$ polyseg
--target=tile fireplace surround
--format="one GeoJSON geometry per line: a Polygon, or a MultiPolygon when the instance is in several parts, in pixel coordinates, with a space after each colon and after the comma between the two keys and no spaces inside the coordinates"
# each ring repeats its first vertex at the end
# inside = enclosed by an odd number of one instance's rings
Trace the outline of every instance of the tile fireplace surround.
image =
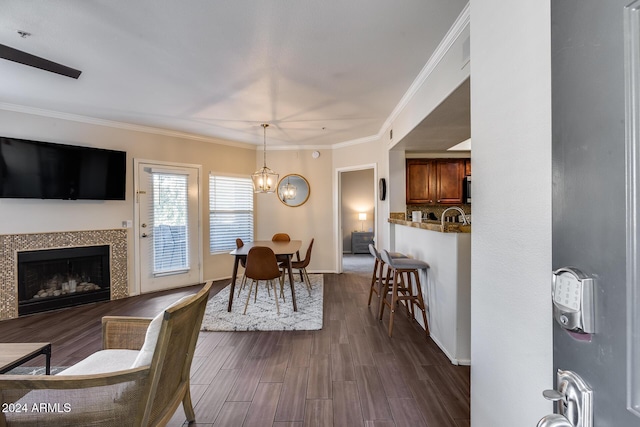
{"type": "Polygon", "coordinates": [[[127,229],[114,229],[109,230],[76,231],[26,234],[0,235],[0,320],[4,320],[18,317],[17,256],[17,252],[35,250],[87,246],[110,245],[111,293],[111,300],[128,297],[127,248],[127,229]]]}

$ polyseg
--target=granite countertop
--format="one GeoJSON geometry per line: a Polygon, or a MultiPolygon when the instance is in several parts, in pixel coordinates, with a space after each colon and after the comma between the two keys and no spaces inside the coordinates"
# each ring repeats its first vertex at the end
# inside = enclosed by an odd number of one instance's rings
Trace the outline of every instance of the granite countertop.
{"type": "Polygon", "coordinates": [[[421,222],[415,222],[399,219],[389,218],[387,222],[394,224],[408,226],[432,231],[448,233],[471,233],[471,225],[464,225],[461,223],[449,223],[445,222],[443,226],[440,221],[432,221],[428,220],[421,222]]]}

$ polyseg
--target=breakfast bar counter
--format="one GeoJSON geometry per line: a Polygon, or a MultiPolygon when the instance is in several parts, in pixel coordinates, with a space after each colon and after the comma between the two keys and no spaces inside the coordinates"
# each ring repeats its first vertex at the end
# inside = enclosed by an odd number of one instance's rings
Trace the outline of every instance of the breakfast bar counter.
{"type": "MultiPolygon", "coordinates": [[[[391,250],[399,252],[416,259],[427,262],[430,266],[426,277],[421,273],[422,288],[428,306],[427,313],[431,337],[450,359],[453,364],[470,365],[470,322],[471,248],[471,226],[457,223],[447,223],[443,225],[436,221],[422,222],[414,222],[397,219],[389,219],[391,250]]],[[[417,316],[416,320],[422,325],[422,316],[417,316]]]]}
{"type": "Polygon", "coordinates": [[[393,224],[402,225],[421,229],[446,233],[471,233],[471,225],[465,225],[461,223],[447,223],[446,221],[443,225],[440,221],[432,221],[414,222],[406,220],[390,218],[388,221],[393,224]]]}

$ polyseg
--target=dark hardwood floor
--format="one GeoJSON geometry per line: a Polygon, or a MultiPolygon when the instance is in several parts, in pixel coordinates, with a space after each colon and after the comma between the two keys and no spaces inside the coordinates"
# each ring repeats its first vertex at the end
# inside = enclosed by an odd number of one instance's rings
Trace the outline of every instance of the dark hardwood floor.
{"type": "MultiPolygon", "coordinates": [[[[469,394],[470,384],[470,367],[454,366],[430,339],[425,339],[424,331],[401,314],[396,316],[393,339],[387,336],[388,309],[383,323],[377,320],[374,307],[367,307],[369,273],[325,274],[324,327],[321,331],[201,332],[192,367],[192,393],[197,421],[193,426],[337,426],[364,426],[371,427],[406,426],[457,427],[470,426],[469,394]]],[[[153,316],[179,297],[197,290],[193,287],[94,304],[0,322],[0,342],[53,342],[52,366],[64,366],[73,364],[101,348],[100,318],[105,315],[153,316]]],[[[168,425],[179,426],[185,422],[181,407],[168,425]]],[[[228,281],[215,283],[212,295],[219,291],[228,281]]],[[[44,359],[40,356],[31,365],[44,365],[44,359]]]]}

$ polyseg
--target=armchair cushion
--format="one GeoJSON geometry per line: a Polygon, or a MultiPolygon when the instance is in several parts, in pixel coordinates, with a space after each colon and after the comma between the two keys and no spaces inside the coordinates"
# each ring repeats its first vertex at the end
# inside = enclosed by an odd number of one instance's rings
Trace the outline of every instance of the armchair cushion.
{"type": "Polygon", "coordinates": [[[144,342],[137,356],[131,365],[124,368],[135,368],[150,365],[152,361],[154,353],[160,332],[165,311],[170,308],[179,304],[185,300],[191,298],[193,295],[188,295],[176,301],[163,310],[157,315],[153,319],[150,323],[147,329],[144,342]]]}
{"type": "Polygon", "coordinates": [[[117,349],[115,350],[103,350],[96,352],[72,366],[58,373],[57,375],[89,375],[106,373],[126,370],[130,368],[138,356],[139,352],[134,350],[117,349]]]}
{"type": "Polygon", "coordinates": [[[147,329],[144,342],[140,350],[138,351],[136,356],[129,367],[133,367],[133,368],[141,366],[150,365],[159,335],[164,313],[164,310],[156,315],[150,323],[147,329]]]}

